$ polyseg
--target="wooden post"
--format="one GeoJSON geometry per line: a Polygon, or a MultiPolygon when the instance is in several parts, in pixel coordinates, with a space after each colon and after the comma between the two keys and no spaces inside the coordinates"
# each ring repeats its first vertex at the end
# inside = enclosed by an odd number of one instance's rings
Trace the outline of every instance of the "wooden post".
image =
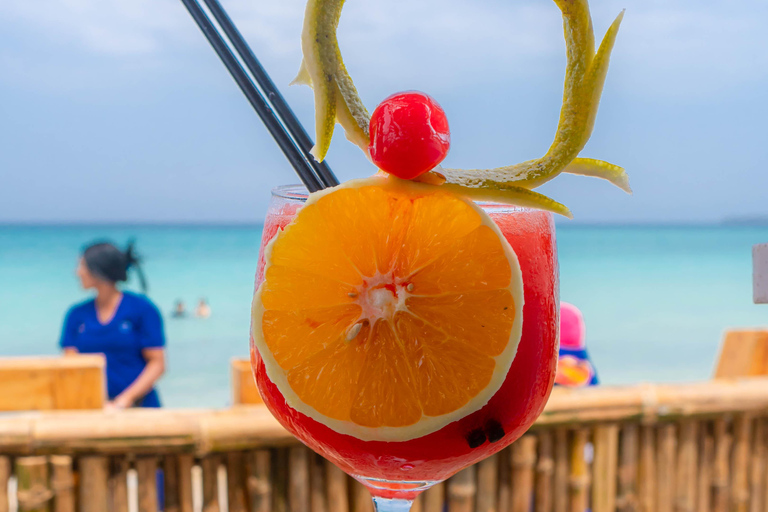
{"type": "Polygon", "coordinates": [[[617,508],[618,512],[637,512],[639,507],[637,495],[638,466],[639,452],[639,432],[638,425],[632,423],[628,423],[621,428],[621,440],[620,459],[618,473],[618,485],[617,508]]]}
{"type": "Polygon", "coordinates": [[[54,496],[54,501],[53,512],[75,512],[75,498],[74,481],[72,463],[72,457],[65,455],[55,455],[50,458],[52,470],[52,480],[51,485],[54,496]]]}
{"type": "Polygon", "coordinates": [[[288,502],[289,506],[289,512],[309,512],[310,508],[309,485],[309,463],[312,452],[303,445],[291,447],[289,450],[289,498],[288,502]]]}
{"type": "Polygon", "coordinates": [[[273,475],[272,504],[274,512],[288,512],[288,480],[289,476],[288,453],[289,448],[279,448],[274,450],[272,459],[274,463],[272,466],[273,475]]]}
{"type": "Polygon", "coordinates": [[[20,512],[46,512],[50,510],[50,501],[53,495],[49,487],[48,476],[48,467],[46,458],[42,456],[34,456],[32,457],[21,457],[16,460],[17,491],[18,507],[20,512]]]}
{"type": "Polygon", "coordinates": [[[193,499],[192,476],[192,469],[194,465],[194,459],[192,455],[183,454],[176,457],[176,464],[178,471],[178,499],[180,512],[193,512],[193,499]]]}
{"type": "Polygon", "coordinates": [[[50,410],[61,409],[102,409],[105,398],[104,356],[98,354],[81,354],[76,356],[58,357],[9,357],[0,359],[0,410],[7,411],[50,410]]]}
{"type": "Polygon", "coordinates": [[[754,426],[752,446],[750,457],[750,501],[749,512],[763,512],[763,501],[765,498],[765,489],[763,485],[764,481],[766,452],[765,435],[765,418],[758,418],[754,420],[754,426]]]}
{"type": "Polygon", "coordinates": [[[138,485],[138,498],[139,512],[157,512],[158,508],[158,500],[157,479],[158,459],[155,457],[139,457],[135,464],[137,473],[138,485]]]}
{"type": "Polygon", "coordinates": [[[663,424],[658,427],[657,466],[657,499],[656,512],[673,512],[673,506],[675,491],[675,475],[677,446],[676,439],[676,426],[673,424],[663,424]]]}
{"type": "Polygon", "coordinates": [[[203,503],[202,512],[219,512],[218,473],[218,469],[220,465],[220,461],[219,457],[214,455],[204,458],[200,463],[202,471],[203,503]]]}
{"type": "Polygon", "coordinates": [[[649,425],[642,425],[640,432],[640,450],[638,488],[638,496],[639,510],[642,512],[655,512],[656,508],[656,464],[655,431],[654,427],[649,425]]]}
{"type": "Polygon", "coordinates": [[[471,512],[475,501],[476,487],[476,469],[473,465],[459,472],[448,480],[448,512],[471,512]]]}
{"type": "Polygon", "coordinates": [[[246,490],[245,464],[243,452],[235,451],[233,452],[228,452],[226,456],[226,468],[227,480],[228,512],[248,512],[246,490]]]}
{"type": "Polygon", "coordinates": [[[557,428],[554,433],[554,454],[555,462],[553,482],[553,508],[555,512],[567,511],[569,500],[569,483],[568,485],[569,471],[568,432],[563,428],[557,428]]]}
{"type": "Polygon", "coordinates": [[[426,490],[422,495],[423,497],[423,512],[443,512],[445,503],[445,484],[441,482],[426,490]]]}
{"type": "MultiPolygon", "coordinates": [[[[499,464],[498,469],[498,486],[497,507],[500,512],[511,512],[512,475],[511,458],[510,448],[506,448],[498,453],[499,464]]],[[[433,512],[442,512],[438,510],[433,512]]]]}
{"type": "Polygon", "coordinates": [[[240,359],[236,358],[231,360],[232,403],[235,405],[246,404],[264,404],[255,383],[250,361],[249,359],[240,359]]]}
{"type": "Polygon", "coordinates": [[[270,512],[272,505],[272,486],[270,477],[271,473],[271,455],[269,450],[255,450],[248,453],[246,457],[247,484],[250,507],[250,512],[270,512]]]}
{"type": "Polygon", "coordinates": [[[371,495],[367,488],[362,484],[356,480],[352,479],[352,487],[351,491],[352,495],[352,512],[373,512],[374,508],[371,495]]]}
{"type": "Polygon", "coordinates": [[[728,432],[726,419],[723,417],[717,417],[714,422],[714,446],[715,456],[712,482],[713,486],[712,499],[712,508],[713,512],[724,512],[728,511],[729,501],[729,470],[731,443],[731,437],[728,432]]]}
{"type": "Polygon", "coordinates": [[[0,456],[0,512],[9,512],[8,482],[11,476],[11,465],[10,458],[6,456],[0,456]]]}
{"type": "MultiPolygon", "coordinates": [[[[110,504],[109,512],[129,512],[129,503],[127,483],[128,473],[130,466],[130,462],[123,456],[112,458],[110,465],[108,481],[108,501],[110,504]]],[[[83,497],[80,499],[87,499],[83,497]]]]}
{"type": "Polygon", "coordinates": [[[478,463],[476,468],[477,474],[477,492],[476,497],[475,512],[498,512],[497,503],[498,496],[497,494],[498,472],[498,456],[495,454],[478,463]]]}
{"type": "Polygon", "coordinates": [[[710,423],[702,423],[700,427],[700,445],[698,475],[697,489],[696,510],[699,512],[710,512],[712,499],[712,479],[715,456],[714,453],[714,439],[710,423]]]}
{"type": "Polygon", "coordinates": [[[310,472],[309,476],[310,498],[310,508],[311,512],[329,512],[327,492],[327,484],[325,474],[325,459],[314,453],[310,453],[310,472]]]}
{"type": "Polygon", "coordinates": [[[614,512],[616,507],[616,491],[618,456],[618,439],[619,429],[618,425],[600,425],[595,428],[594,435],[594,456],[592,486],[592,512],[614,512]]]}
{"type": "Polygon", "coordinates": [[[675,494],[674,511],[679,512],[694,512],[696,496],[696,479],[698,466],[697,462],[698,456],[698,422],[694,420],[683,420],[679,426],[679,443],[677,469],[675,481],[675,494]]]}
{"type": "Polygon", "coordinates": [[[413,501],[410,508],[409,512],[423,512],[423,501],[422,496],[420,493],[413,501]]]}
{"type": "Polygon", "coordinates": [[[536,437],[530,434],[526,434],[511,445],[512,483],[512,487],[511,508],[512,512],[530,512],[534,493],[534,475],[536,460],[536,437]]]}
{"type": "Polygon", "coordinates": [[[538,461],[536,465],[534,508],[535,512],[552,512],[552,504],[553,476],[555,463],[554,462],[553,434],[551,430],[544,430],[538,434],[538,461]]]}
{"type": "Polygon", "coordinates": [[[748,472],[751,430],[751,419],[745,414],[738,414],[734,419],[733,429],[734,431],[734,444],[732,458],[732,482],[731,505],[730,510],[734,512],[747,512],[749,504],[748,472]]]}
{"type": "Polygon", "coordinates": [[[718,359],[715,377],[717,379],[742,377],[764,375],[768,374],[768,330],[733,330],[727,332],[723,341],[718,359]]]}
{"type": "Polygon", "coordinates": [[[108,509],[108,495],[109,461],[106,456],[84,456],[78,459],[79,475],[79,512],[102,512],[108,509]]]}
{"type": "Polygon", "coordinates": [[[348,494],[347,475],[340,469],[328,460],[325,461],[328,504],[329,512],[349,512],[349,501],[348,494]]]}
{"type": "Polygon", "coordinates": [[[579,428],[573,432],[570,450],[570,474],[569,483],[570,487],[569,498],[569,508],[570,512],[585,512],[587,509],[588,493],[587,489],[589,484],[588,469],[588,465],[585,459],[585,449],[589,435],[589,431],[585,428],[579,428]]]}
{"type": "Polygon", "coordinates": [[[164,500],[164,505],[163,512],[181,512],[180,502],[179,481],[179,469],[176,458],[172,456],[167,456],[163,458],[163,480],[164,488],[163,492],[164,500]]]}

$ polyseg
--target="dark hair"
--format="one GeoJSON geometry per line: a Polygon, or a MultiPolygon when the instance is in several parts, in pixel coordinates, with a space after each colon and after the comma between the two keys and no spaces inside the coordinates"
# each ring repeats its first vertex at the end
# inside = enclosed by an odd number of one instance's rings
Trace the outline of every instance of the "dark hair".
{"type": "Polygon", "coordinates": [[[134,249],[134,242],[130,241],[125,251],[122,251],[110,242],[100,242],[91,244],[84,249],[82,255],[84,263],[90,272],[97,278],[113,283],[127,281],[127,271],[132,268],[137,272],[142,291],[146,292],[147,288],[145,277],[140,266],[140,260],[134,249]]]}

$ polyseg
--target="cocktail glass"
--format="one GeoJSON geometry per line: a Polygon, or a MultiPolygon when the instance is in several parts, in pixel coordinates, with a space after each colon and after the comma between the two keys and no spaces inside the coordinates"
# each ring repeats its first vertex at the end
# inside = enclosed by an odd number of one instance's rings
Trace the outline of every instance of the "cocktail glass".
{"type": "MultiPolygon", "coordinates": [[[[482,207],[496,223],[516,253],[521,266],[524,288],[523,331],[516,355],[502,387],[481,409],[428,435],[402,442],[364,441],[332,430],[288,406],[278,389],[269,379],[257,350],[251,341],[251,359],[257,385],[266,405],[281,424],[302,442],[362,483],[370,490],[377,510],[381,512],[407,511],[417,494],[463,469],[499,451],[520,437],[541,413],[553,386],[558,352],[558,325],[559,285],[554,220],[548,212],[492,203],[480,203],[482,207]]],[[[274,189],[265,222],[255,285],[257,289],[264,277],[264,247],[280,229],[290,223],[307,198],[307,192],[300,186],[283,186],[274,189]]]]}

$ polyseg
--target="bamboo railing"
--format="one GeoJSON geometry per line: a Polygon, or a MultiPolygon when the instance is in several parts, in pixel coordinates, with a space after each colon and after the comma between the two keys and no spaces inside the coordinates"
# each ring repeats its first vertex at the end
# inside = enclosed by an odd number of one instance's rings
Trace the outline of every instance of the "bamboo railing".
{"type": "MultiPolygon", "coordinates": [[[[680,385],[645,385],[574,390],[555,389],[543,415],[528,433],[511,446],[420,495],[414,512],[579,512],[767,511],[768,499],[768,377],[680,385]]],[[[158,510],[159,490],[164,494],[164,509],[169,512],[215,511],[247,512],[372,512],[368,491],[332,465],[298,443],[260,406],[250,406],[221,410],[132,410],[120,412],[84,411],[26,413],[0,418],[0,510],[68,512],[158,510]],[[157,469],[163,469],[164,485],[158,490],[157,469]]]]}

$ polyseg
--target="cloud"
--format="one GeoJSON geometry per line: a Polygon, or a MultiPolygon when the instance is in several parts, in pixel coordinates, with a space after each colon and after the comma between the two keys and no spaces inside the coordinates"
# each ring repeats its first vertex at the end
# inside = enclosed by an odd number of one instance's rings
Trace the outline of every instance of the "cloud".
{"type": "MultiPolygon", "coordinates": [[[[522,80],[561,80],[564,56],[561,24],[556,6],[550,0],[388,0],[384,2],[362,0],[348,3],[340,25],[340,42],[351,71],[355,79],[376,83],[385,75],[393,85],[412,83],[439,89],[456,89],[476,83],[511,83],[522,80]]],[[[768,17],[768,4],[761,0],[592,0],[591,5],[598,39],[623,6],[627,12],[616,48],[611,81],[613,88],[634,95],[702,100],[744,85],[765,81],[768,74],[768,34],[760,24],[768,17]]],[[[23,61],[27,73],[34,73],[34,67],[50,67],[57,60],[90,77],[87,66],[103,69],[118,68],[129,61],[151,61],[159,65],[177,63],[207,44],[178,0],[2,0],[0,8],[0,63],[7,71],[23,61]]],[[[294,73],[300,59],[298,42],[305,0],[221,0],[264,62],[279,75],[294,73]]]]}

